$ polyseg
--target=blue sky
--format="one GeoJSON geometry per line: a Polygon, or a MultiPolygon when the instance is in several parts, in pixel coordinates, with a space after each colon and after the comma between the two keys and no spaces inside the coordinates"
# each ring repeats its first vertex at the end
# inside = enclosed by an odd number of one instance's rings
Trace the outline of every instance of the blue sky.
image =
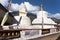
{"type": "Polygon", "coordinates": [[[44,8],[44,10],[48,11],[50,13],[54,13],[52,14],[56,13],[60,13],[60,0],[12,0],[13,3],[16,3],[21,4],[23,2],[29,2],[30,4],[40,6],[40,4],[43,4],[44,8]]]}
{"type": "MultiPolygon", "coordinates": [[[[54,17],[60,19],[60,0],[12,0],[11,11],[19,11],[19,9],[23,2],[25,2],[25,4],[27,8],[27,10],[34,13],[34,12],[37,13],[39,11],[41,3],[42,5],[43,3],[44,10],[48,12],[49,16],[54,17]]],[[[9,0],[0,0],[0,3],[7,8],[7,6],[9,2],[9,0]]]]}

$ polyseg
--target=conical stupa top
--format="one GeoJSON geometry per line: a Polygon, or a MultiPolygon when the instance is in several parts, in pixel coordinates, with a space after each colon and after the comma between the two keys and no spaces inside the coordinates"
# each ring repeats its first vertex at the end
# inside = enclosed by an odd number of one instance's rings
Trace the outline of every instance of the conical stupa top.
{"type": "Polygon", "coordinates": [[[41,3],[40,10],[41,11],[43,11],[43,5],[41,3]]]}
{"type": "Polygon", "coordinates": [[[27,13],[27,9],[25,3],[26,2],[23,2],[25,10],[27,13]]]}

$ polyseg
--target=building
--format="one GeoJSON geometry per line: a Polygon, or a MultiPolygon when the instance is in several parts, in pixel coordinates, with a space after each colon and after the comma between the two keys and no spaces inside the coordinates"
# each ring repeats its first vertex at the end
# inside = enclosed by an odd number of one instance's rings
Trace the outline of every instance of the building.
{"type": "MultiPolygon", "coordinates": [[[[8,24],[3,26],[3,29],[5,29],[5,30],[8,29],[9,30],[9,27],[11,29],[10,27],[12,27],[13,30],[15,29],[16,30],[16,29],[20,29],[20,28],[27,28],[27,29],[31,28],[31,29],[34,29],[34,28],[39,28],[40,30],[23,30],[21,29],[22,31],[20,32],[21,33],[21,37],[20,38],[12,39],[12,40],[28,40],[29,39],[37,38],[42,36],[46,36],[52,34],[56,32],[56,29],[57,27],[54,26],[56,25],[57,23],[54,22],[51,18],[48,18],[48,12],[43,10],[43,5],[40,6],[40,11],[37,13],[37,16],[36,15],[30,14],[27,12],[27,9],[24,3],[22,4],[22,6],[21,6],[22,8],[21,9],[19,8],[19,11],[18,12],[15,12],[15,13],[14,12],[9,12],[8,18],[5,24],[8,24]],[[13,15],[12,13],[14,13],[13,15]],[[15,14],[15,13],[17,13],[15,14]]],[[[0,23],[3,20],[3,18],[6,12],[8,12],[8,10],[5,7],[3,7],[3,5],[0,4],[0,15],[2,16],[0,18],[1,20],[0,20],[0,23]],[[4,13],[2,14],[2,13],[4,13]]]]}
{"type": "Polygon", "coordinates": [[[49,36],[50,32],[52,34],[56,32],[56,27],[54,25],[58,24],[56,23],[52,20],[53,19],[48,18],[48,12],[43,10],[43,6],[41,4],[40,9],[41,10],[37,13],[37,17],[31,21],[31,19],[26,15],[28,14],[26,10],[26,5],[25,7],[23,3],[21,10],[19,8],[19,16],[14,16],[14,17],[19,23],[19,27],[17,28],[33,28],[31,29],[36,28],[40,28],[42,30],[26,30],[25,32],[25,30],[21,32],[21,38],[16,39],[18,40],[23,39],[21,40],[31,39],[43,36],[45,36],[48,34],[49,36]],[[46,35],[44,35],[45,33],[46,35]]]}

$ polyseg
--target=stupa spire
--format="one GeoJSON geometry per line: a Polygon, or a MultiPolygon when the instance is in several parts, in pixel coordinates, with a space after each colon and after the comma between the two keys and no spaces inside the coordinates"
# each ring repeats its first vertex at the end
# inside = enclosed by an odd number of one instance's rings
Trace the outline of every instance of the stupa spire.
{"type": "Polygon", "coordinates": [[[23,2],[21,8],[22,9],[19,9],[20,13],[19,11],[20,16],[22,14],[27,14],[27,9],[25,3],[26,2],[23,2]]]}
{"type": "Polygon", "coordinates": [[[41,3],[40,7],[40,11],[43,11],[43,5],[41,3]]]}
{"type": "Polygon", "coordinates": [[[25,10],[27,13],[27,9],[25,3],[26,2],[23,2],[25,10]]]}

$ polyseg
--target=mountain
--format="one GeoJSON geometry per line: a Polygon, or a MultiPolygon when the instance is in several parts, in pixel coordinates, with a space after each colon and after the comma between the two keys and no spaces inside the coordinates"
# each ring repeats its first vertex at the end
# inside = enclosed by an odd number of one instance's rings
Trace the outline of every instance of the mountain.
{"type": "Polygon", "coordinates": [[[59,24],[60,23],[60,19],[57,19],[53,17],[52,19],[51,17],[52,20],[59,24]]]}

